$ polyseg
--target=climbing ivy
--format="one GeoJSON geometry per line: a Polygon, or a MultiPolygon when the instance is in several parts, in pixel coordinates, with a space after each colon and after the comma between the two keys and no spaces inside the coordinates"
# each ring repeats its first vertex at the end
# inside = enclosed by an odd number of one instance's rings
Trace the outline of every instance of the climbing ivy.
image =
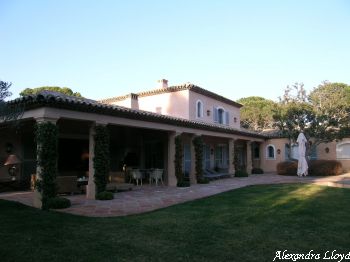
{"type": "Polygon", "coordinates": [[[203,146],[204,144],[202,136],[196,136],[192,141],[195,151],[195,168],[197,181],[200,181],[203,177],[203,146]]]}
{"type": "Polygon", "coordinates": [[[174,159],[175,165],[175,175],[177,179],[177,183],[182,183],[184,179],[182,163],[183,157],[183,152],[182,139],[181,135],[177,135],[175,138],[175,161],[174,159]]]}
{"type": "Polygon", "coordinates": [[[96,193],[95,191],[96,197],[100,193],[106,190],[107,179],[109,174],[109,169],[110,165],[109,160],[110,156],[109,149],[109,141],[110,141],[108,128],[105,126],[99,126],[99,125],[95,127],[94,143],[95,141],[94,150],[94,159],[93,157],[94,165],[94,180],[96,187],[96,193]]]}
{"type": "Polygon", "coordinates": [[[43,122],[37,124],[35,129],[37,146],[37,155],[38,175],[37,190],[41,193],[42,199],[42,209],[45,210],[49,209],[49,200],[57,196],[57,191],[56,179],[57,173],[57,162],[58,154],[57,150],[58,136],[58,129],[56,125],[50,122],[43,122]]]}

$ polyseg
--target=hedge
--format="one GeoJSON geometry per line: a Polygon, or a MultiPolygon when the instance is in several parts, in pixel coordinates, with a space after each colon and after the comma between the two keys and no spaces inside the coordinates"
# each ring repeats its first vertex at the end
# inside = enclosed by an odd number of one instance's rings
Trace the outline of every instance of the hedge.
{"type": "MultiPolygon", "coordinates": [[[[342,164],[338,161],[334,160],[311,160],[309,163],[308,175],[311,176],[333,176],[342,174],[343,170],[342,168],[342,164]]],[[[296,176],[297,174],[298,161],[285,161],[277,164],[277,171],[278,175],[292,176],[296,176]]]]}

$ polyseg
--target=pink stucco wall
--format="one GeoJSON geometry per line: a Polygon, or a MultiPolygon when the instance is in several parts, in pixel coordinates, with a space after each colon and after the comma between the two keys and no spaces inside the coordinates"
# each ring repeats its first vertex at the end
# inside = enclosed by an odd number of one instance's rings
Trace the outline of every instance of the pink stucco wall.
{"type": "MultiPolygon", "coordinates": [[[[288,143],[288,139],[272,139],[268,140],[261,144],[261,151],[262,155],[261,162],[261,168],[266,172],[275,172],[277,164],[282,161],[285,161],[285,144],[288,143]],[[266,149],[268,145],[273,145],[276,151],[276,159],[268,159],[266,149]],[[277,154],[277,149],[280,149],[280,154],[277,154]]],[[[336,141],[329,143],[324,143],[317,146],[317,159],[322,160],[322,159],[329,160],[336,160],[342,163],[343,168],[344,172],[350,172],[350,159],[339,159],[336,152],[337,144],[346,143],[350,143],[350,137],[337,142],[336,141]],[[326,152],[326,148],[330,149],[326,152]]]]}
{"type": "Polygon", "coordinates": [[[237,128],[240,128],[240,109],[231,105],[225,103],[203,95],[190,91],[189,96],[189,119],[192,120],[201,121],[210,123],[214,123],[213,116],[213,108],[216,107],[220,107],[229,112],[230,119],[229,120],[229,126],[237,128]],[[196,105],[198,100],[200,100],[203,104],[203,117],[199,118],[197,118],[196,113],[196,105]],[[207,111],[209,110],[210,112],[208,117],[207,111]],[[234,121],[234,118],[236,118],[236,121],[234,121]]]}
{"type": "Polygon", "coordinates": [[[182,91],[158,94],[150,96],[140,97],[138,98],[139,104],[139,109],[152,112],[159,113],[166,115],[183,118],[188,119],[189,117],[189,103],[188,105],[189,97],[189,90],[182,90],[182,91]],[[160,108],[160,112],[158,111],[160,108]]]}
{"type": "Polygon", "coordinates": [[[285,161],[285,143],[289,142],[288,141],[287,139],[270,139],[265,141],[265,142],[261,144],[260,156],[261,162],[261,167],[264,171],[265,172],[276,172],[277,166],[279,162],[285,161]],[[275,158],[268,158],[267,155],[267,147],[270,145],[274,146],[275,150],[275,158]],[[279,152],[280,152],[278,155],[277,151],[280,150],[279,152]]]}
{"type": "Polygon", "coordinates": [[[333,142],[325,144],[320,144],[317,149],[317,153],[318,159],[328,159],[333,160],[335,159],[341,162],[343,167],[343,170],[346,172],[350,172],[350,159],[339,159],[336,152],[337,144],[350,143],[350,138],[346,138],[337,142],[333,142]],[[326,152],[326,148],[330,149],[328,150],[330,151],[326,152]]]}

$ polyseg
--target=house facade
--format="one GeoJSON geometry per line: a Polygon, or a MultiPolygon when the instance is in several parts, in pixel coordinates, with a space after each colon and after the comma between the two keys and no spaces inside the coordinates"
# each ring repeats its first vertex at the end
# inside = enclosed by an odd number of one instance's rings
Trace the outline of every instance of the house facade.
{"type": "MultiPolygon", "coordinates": [[[[36,145],[34,133],[35,124],[39,122],[51,122],[57,125],[59,130],[58,153],[58,175],[66,176],[73,175],[79,177],[88,176],[87,198],[94,198],[93,166],[94,128],[97,125],[107,126],[110,134],[110,172],[120,172],[125,166],[142,169],[159,168],[164,169],[164,180],[167,185],[175,186],[176,182],[174,162],[175,158],[175,137],[181,135],[184,150],[183,161],[184,173],[192,183],[196,183],[195,170],[195,155],[192,140],[197,136],[202,136],[204,144],[203,168],[210,170],[223,170],[232,175],[237,170],[246,170],[249,174],[254,166],[261,168],[266,172],[275,172],[277,163],[286,159],[286,140],[266,134],[254,132],[240,128],[240,104],[214,93],[192,84],[169,86],[164,78],[157,89],[97,101],[83,98],[71,97],[59,93],[46,91],[14,100],[8,103],[24,105],[25,110],[17,125],[9,123],[0,123],[0,161],[4,163],[10,154],[15,154],[22,161],[17,166],[15,179],[22,187],[29,187],[31,175],[36,173],[36,145]]],[[[346,140],[340,143],[335,142],[318,148],[317,155],[321,157],[337,159],[337,155],[342,154],[342,161],[345,168],[349,168],[350,142],[346,140]]],[[[9,181],[8,167],[0,164],[0,181],[9,181]]]]}

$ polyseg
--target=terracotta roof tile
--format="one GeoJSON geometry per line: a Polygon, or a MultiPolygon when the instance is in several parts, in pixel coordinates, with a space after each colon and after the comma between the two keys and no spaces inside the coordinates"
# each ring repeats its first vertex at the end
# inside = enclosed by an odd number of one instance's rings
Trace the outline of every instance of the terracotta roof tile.
{"type": "MultiPolygon", "coordinates": [[[[234,101],[219,95],[208,90],[202,88],[196,85],[190,83],[186,83],[186,84],[167,87],[168,88],[160,88],[142,92],[136,94],[140,97],[143,97],[161,94],[166,93],[175,92],[185,90],[190,90],[199,94],[205,95],[206,96],[231,105],[237,107],[242,107],[242,105],[234,101]]],[[[111,103],[124,100],[131,95],[124,95],[126,96],[121,96],[100,100],[100,102],[105,103],[111,103]]]]}
{"type": "Polygon", "coordinates": [[[146,111],[127,108],[125,107],[107,104],[94,100],[65,95],[57,92],[49,91],[43,91],[35,95],[29,95],[6,102],[9,104],[18,104],[22,103],[25,107],[25,110],[42,107],[50,107],[66,109],[83,112],[94,113],[140,120],[152,122],[156,122],[173,125],[198,129],[228,133],[261,138],[265,138],[269,137],[263,134],[244,129],[238,129],[227,126],[196,121],[188,120],[181,118],[163,115],[146,111]]]}

